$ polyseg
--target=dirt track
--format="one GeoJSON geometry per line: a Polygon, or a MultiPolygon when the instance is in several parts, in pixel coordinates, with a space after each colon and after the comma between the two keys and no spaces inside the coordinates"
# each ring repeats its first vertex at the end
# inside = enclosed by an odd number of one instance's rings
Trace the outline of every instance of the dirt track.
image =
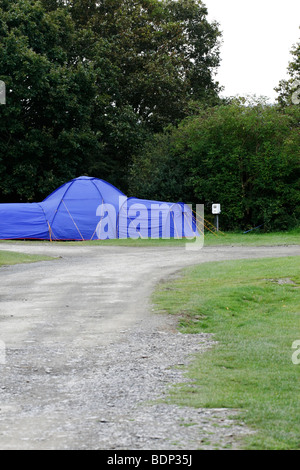
{"type": "Polygon", "coordinates": [[[241,435],[248,431],[228,420],[229,410],[204,410],[182,409],[165,404],[149,403],[149,400],[162,397],[170,384],[183,381],[181,366],[190,360],[189,356],[210,346],[213,340],[210,335],[181,335],[176,332],[174,320],[151,312],[149,296],[157,283],[185,266],[202,262],[233,259],[300,255],[300,246],[262,247],[208,247],[198,251],[187,251],[182,248],[146,248],[71,246],[26,243],[28,244],[1,244],[0,249],[50,255],[60,257],[54,261],[0,268],[0,344],[5,345],[5,361],[0,366],[0,449],[193,449],[231,446],[235,448],[241,435]],[[182,426],[192,422],[194,426],[182,426]]]}

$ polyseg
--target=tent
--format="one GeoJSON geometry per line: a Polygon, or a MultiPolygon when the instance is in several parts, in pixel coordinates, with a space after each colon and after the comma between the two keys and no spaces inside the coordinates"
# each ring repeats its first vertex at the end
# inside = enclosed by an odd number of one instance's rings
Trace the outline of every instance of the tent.
{"type": "Polygon", "coordinates": [[[45,215],[41,206],[36,203],[28,204],[0,204],[0,239],[17,239],[21,238],[26,239],[49,239],[49,232],[45,215]]]}
{"type": "MultiPolygon", "coordinates": [[[[79,177],[61,186],[40,203],[16,204],[0,204],[0,239],[34,239],[57,240],[92,240],[100,238],[97,234],[97,230],[100,218],[97,214],[98,209],[108,203],[115,209],[117,215],[119,206],[119,197],[122,201],[127,197],[120,191],[109,183],[100,179],[87,177],[79,177]]],[[[112,220],[104,226],[105,238],[117,238],[116,227],[116,221],[112,220]],[[106,225],[110,232],[105,232],[106,225]]]]}
{"type": "Polygon", "coordinates": [[[116,216],[113,211],[113,209],[117,215],[119,207],[119,199],[123,200],[127,198],[123,193],[109,183],[100,179],[87,177],[80,177],[62,186],[44,200],[41,205],[45,213],[49,228],[50,237],[54,240],[92,240],[100,238],[117,238],[116,225],[116,216]],[[104,207],[109,204],[111,208],[108,215],[108,220],[103,224],[102,237],[98,231],[100,219],[104,217],[105,213],[102,217],[99,208],[104,207]]]}
{"type": "Polygon", "coordinates": [[[194,237],[197,233],[195,221],[190,208],[182,203],[175,204],[166,202],[151,201],[134,198],[128,198],[120,191],[109,183],[100,179],[82,176],[71,181],[61,186],[40,203],[14,204],[0,204],[0,239],[30,239],[59,240],[86,240],[128,238],[171,238],[194,237]]]}
{"type": "Polygon", "coordinates": [[[133,198],[127,198],[120,207],[118,218],[117,220],[118,226],[117,226],[119,238],[150,238],[154,239],[163,238],[182,238],[189,237],[193,238],[197,232],[196,222],[191,209],[188,205],[181,203],[173,203],[133,198]]]}

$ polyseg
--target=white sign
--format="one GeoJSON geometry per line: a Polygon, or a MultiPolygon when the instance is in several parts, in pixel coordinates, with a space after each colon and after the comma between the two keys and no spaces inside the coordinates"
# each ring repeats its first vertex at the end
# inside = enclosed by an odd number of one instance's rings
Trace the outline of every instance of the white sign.
{"type": "Polygon", "coordinates": [[[221,213],[221,205],[219,204],[212,204],[212,214],[215,214],[216,215],[221,213]]]}

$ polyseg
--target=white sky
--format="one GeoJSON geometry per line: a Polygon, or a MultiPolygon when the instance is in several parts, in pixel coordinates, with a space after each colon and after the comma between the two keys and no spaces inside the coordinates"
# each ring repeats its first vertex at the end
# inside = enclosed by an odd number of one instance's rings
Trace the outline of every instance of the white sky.
{"type": "Polygon", "coordinates": [[[292,58],[290,52],[293,45],[299,41],[300,33],[300,0],[202,0],[208,10],[208,21],[215,20],[219,23],[219,28],[223,33],[223,44],[221,48],[221,64],[216,78],[225,89],[221,95],[225,96],[244,95],[248,94],[268,97],[270,102],[274,102],[277,95],[274,89],[282,79],[287,78],[287,67],[292,58]]]}

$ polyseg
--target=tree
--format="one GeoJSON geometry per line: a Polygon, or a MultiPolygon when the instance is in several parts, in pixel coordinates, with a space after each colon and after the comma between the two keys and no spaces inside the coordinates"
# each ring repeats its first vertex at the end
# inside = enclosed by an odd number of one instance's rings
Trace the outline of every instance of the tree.
{"type": "Polygon", "coordinates": [[[216,23],[209,23],[207,19],[207,9],[200,0],[103,0],[99,2],[95,0],[66,0],[65,4],[70,12],[78,28],[87,28],[93,31],[97,40],[106,41],[110,46],[108,58],[118,70],[118,76],[115,95],[115,105],[119,108],[123,106],[130,106],[141,121],[152,131],[161,131],[167,124],[179,122],[188,113],[188,102],[192,99],[215,104],[218,99],[219,85],[214,80],[214,74],[219,64],[219,47],[220,33],[216,23]]]}
{"type": "Polygon", "coordinates": [[[274,89],[278,94],[277,102],[282,106],[294,104],[300,105],[300,42],[296,43],[291,50],[292,59],[288,66],[288,70],[289,80],[281,80],[278,87],[274,89]]]}
{"type": "Polygon", "coordinates": [[[69,15],[63,10],[57,10],[46,14],[40,3],[25,0],[18,2],[2,3],[0,30],[0,78],[6,83],[7,95],[7,105],[1,106],[0,135],[0,188],[3,200],[32,200],[44,196],[56,186],[75,176],[89,164],[89,159],[100,156],[103,147],[101,135],[92,129],[91,120],[93,105],[97,95],[95,84],[95,73],[90,64],[75,62],[72,50],[76,48],[76,31],[69,15]]]}
{"type": "Polygon", "coordinates": [[[206,204],[206,212],[211,213],[211,204],[218,201],[222,206],[222,227],[228,229],[245,229],[264,224],[266,229],[285,229],[298,224],[300,220],[300,169],[299,146],[300,142],[299,127],[300,108],[295,106],[284,111],[260,101],[246,104],[241,100],[234,100],[230,104],[205,109],[199,108],[198,114],[183,120],[178,127],[172,127],[162,135],[156,136],[154,140],[150,141],[139,157],[135,157],[131,168],[130,191],[141,197],[164,200],[206,204]]]}
{"type": "Polygon", "coordinates": [[[101,0],[0,0],[0,77],[7,85],[7,105],[0,108],[0,188],[3,200],[32,200],[44,197],[59,184],[81,174],[90,174],[105,179],[127,191],[127,171],[131,156],[138,153],[148,135],[171,123],[175,123],[187,114],[189,99],[195,98],[214,103],[218,98],[218,85],[213,80],[213,73],[219,62],[218,40],[220,35],[216,24],[208,24],[206,8],[198,0],[101,0]]]}
{"type": "Polygon", "coordinates": [[[5,82],[7,91],[7,105],[0,108],[0,188],[2,201],[31,201],[43,198],[57,186],[81,174],[94,174],[117,184],[121,181],[122,170],[120,166],[124,153],[120,155],[120,141],[127,152],[132,152],[142,137],[139,133],[141,126],[132,110],[124,108],[116,110],[113,104],[116,81],[116,69],[106,56],[109,45],[104,41],[96,40],[92,32],[84,29],[78,30],[68,11],[64,8],[52,8],[47,13],[39,2],[24,0],[20,2],[1,3],[0,42],[0,79],[5,82]]]}

